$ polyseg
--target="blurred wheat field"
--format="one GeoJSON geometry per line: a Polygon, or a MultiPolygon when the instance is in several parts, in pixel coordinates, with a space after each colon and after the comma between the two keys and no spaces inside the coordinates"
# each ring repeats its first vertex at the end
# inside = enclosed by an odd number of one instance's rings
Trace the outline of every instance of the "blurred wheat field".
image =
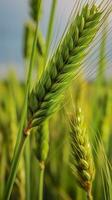
{"type": "MultiPolygon", "coordinates": [[[[47,32],[45,39],[40,27],[40,22],[44,13],[43,14],[44,1],[40,0],[29,0],[29,20],[24,24],[23,31],[23,56],[26,74],[24,80],[20,80],[17,74],[12,70],[7,71],[6,78],[0,80],[0,200],[51,200],[112,200],[112,100],[112,79],[111,52],[112,48],[111,44],[112,8],[112,4],[111,0],[96,1],[88,0],[84,0],[74,1],[74,6],[71,10],[67,25],[62,35],[58,33],[54,34],[57,6],[60,0],[52,0],[50,7],[49,20],[47,27],[47,32]],[[54,36],[58,38],[54,45],[54,36]]],[[[60,24],[57,30],[62,28],[60,24]]]]}

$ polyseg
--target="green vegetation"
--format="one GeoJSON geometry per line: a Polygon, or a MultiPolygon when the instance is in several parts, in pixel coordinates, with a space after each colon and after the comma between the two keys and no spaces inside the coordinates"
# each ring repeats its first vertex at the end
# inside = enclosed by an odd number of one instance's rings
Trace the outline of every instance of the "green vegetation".
{"type": "Polygon", "coordinates": [[[107,41],[110,33],[109,26],[111,26],[110,18],[112,5],[111,1],[105,0],[99,5],[97,1],[77,2],[65,31],[61,38],[57,47],[50,56],[50,51],[55,22],[55,16],[58,0],[52,0],[46,38],[44,38],[40,28],[39,23],[43,13],[43,1],[39,0],[29,0],[30,13],[29,11],[30,19],[24,26],[23,48],[23,56],[27,73],[24,82],[19,80],[14,72],[10,71],[5,79],[0,81],[0,200],[25,200],[45,200],[58,200],[87,200],[112,200],[112,152],[111,148],[112,142],[112,83],[111,76],[108,80],[105,75],[108,68],[108,49],[107,41]],[[91,80],[92,70],[90,67],[95,61],[96,76],[95,80],[91,80]],[[87,70],[88,77],[85,76],[83,69],[87,70]],[[91,73],[89,77],[89,70],[91,70],[91,73]],[[94,57],[97,52],[97,58],[94,57]]]}

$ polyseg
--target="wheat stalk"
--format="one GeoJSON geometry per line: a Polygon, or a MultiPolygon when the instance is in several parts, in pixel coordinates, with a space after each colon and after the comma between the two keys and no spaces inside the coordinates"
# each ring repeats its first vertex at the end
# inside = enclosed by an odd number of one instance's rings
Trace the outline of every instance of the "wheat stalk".
{"type": "Polygon", "coordinates": [[[85,124],[83,115],[80,107],[79,107],[76,112],[76,113],[75,117],[74,114],[71,119],[70,125],[71,131],[70,133],[71,139],[72,157],[72,162],[71,166],[73,173],[75,176],[80,186],[87,192],[87,196],[88,200],[91,200],[92,198],[91,190],[92,188],[92,184],[94,177],[95,172],[94,168],[94,164],[93,162],[91,149],[90,144],[88,140],[86,125],[85,124]]]}
{"type": "Polygon", "coordinates": [[[40,80],[33,90],[32,91],[29,97],[28,111],[28,120],[29,120],[27,128],[25,129],[25,133],[28,133],[28,130],[41,124],[44,120],[50,116],[56,111],[62,97],[62,95],[63,91],[67,88],[69,84],[74,77],[74,72],[81,64],[85,55],[86,55],[86,51],[90,44],[94,38],[98,30],[100,23],[100,19],[102,14],[94,4],[90,9],[88,3],[87,5],[83,7],[81,13],[77,15],[76,19],[72,22],[64,38],[54,54],[48,64],[48,66],[46,70],[43,74],[40,80]]]}

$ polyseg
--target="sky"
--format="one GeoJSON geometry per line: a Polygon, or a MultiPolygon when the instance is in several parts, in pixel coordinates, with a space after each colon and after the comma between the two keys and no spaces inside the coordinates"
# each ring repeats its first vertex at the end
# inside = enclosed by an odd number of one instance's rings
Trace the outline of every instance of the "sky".
{"type": "MultiPolygon", "coordinates": [[[[0,0],[0,76],[3,76],[10,67],[14,67],[21,76],[21,72],[22,74],[24,63],[23,65],[22,50],[22,46],[23,30],[24,24],[28,19],[29,21],[29,13],[28,0],[0,0]]],[[[62,0],[58,0],[58,4],[56,14],[56,20],[54,33],[54,37],[55,39],[57,33],[62,31],[70,13],[73,6],[73,0],[64,0],[64,4],[62,0]]],[[[44,4],[43,11],[44,15],[43,15],[40,26],[44,36],[45,38],[48,21],[50,10],[51,0],[42,0],[44,1],[43,6],[44,4]]]]}
{"type": "MultiPolygon", "coordinates": [[[[9,68],[14,68],[17,72],[19,77],[23,76],[24,68],[24,64],[23,60],[22,51],[23,45],[22,47],[23,33],[24,24],[28,19],[29,21],[29,13],[28,0],[0,0],[0,78],[4,76],[6,76],[5,75],[9,68]]],[[[63,31],[68,19],[74,4],[74,0],[58,0],[58,3],[56,12],[56,16],[54,32],[53,36],[54,42],[55,43],[57,36],[59,36],[63,31]]],[[[50,10],[50,8],[52,0],[43,0],[43,16],[41,20],[40,27],[45,38],[47,28],[50,10]]],[[[108,38],[109,42],[108,42],[110,45],[110,40],[108,38]]],[[[111,61],[112,63],[112,59],[111,57],[111,61]]]]}

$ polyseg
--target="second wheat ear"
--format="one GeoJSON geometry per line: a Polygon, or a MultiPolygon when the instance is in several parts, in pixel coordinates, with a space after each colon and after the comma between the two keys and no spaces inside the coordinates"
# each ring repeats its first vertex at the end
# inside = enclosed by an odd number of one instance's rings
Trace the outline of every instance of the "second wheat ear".
{"type": "Polygon", "coordinates": [[[88,5],[87,3],[87,5],[83,7],[81,12],[80,15],[77,15],[76,19],[73,21],[68,29],[66,34],[56,51],[49,62],[47,67],[39,81],[36,85],[34,89],[32,91],[29,97],[28,112],[28,129],[26,129],[26,130],[30,129],[39,125],[55,112],[57,109],[59,104],[62,97],[62,94],[69,85],[72,80],[73,80],[75,75],[74,73],[76,69],[80,66],[86,54],[86,51],[90,44],[94,38],[98,30],[101,20],[100,20],[102,15],[100,11],[98,11],[98,9],[94,4],[90,9],[88,5]]]}
{"type": "Polygon", "coordinates": [[[86,191],[88,200],[92,200],[92,184],[94,179],[95,171],[94,165],[91,148],[90,144],[88,139],[87,130],[81,108],[78,108],[75,116],[73,115],[71,119],[70,127],[71,129],[70,136],[71,136],[70,140],[71,146],[72,162],[70,165],[75,176],[77,181],[82,188],[86,191]]]}

